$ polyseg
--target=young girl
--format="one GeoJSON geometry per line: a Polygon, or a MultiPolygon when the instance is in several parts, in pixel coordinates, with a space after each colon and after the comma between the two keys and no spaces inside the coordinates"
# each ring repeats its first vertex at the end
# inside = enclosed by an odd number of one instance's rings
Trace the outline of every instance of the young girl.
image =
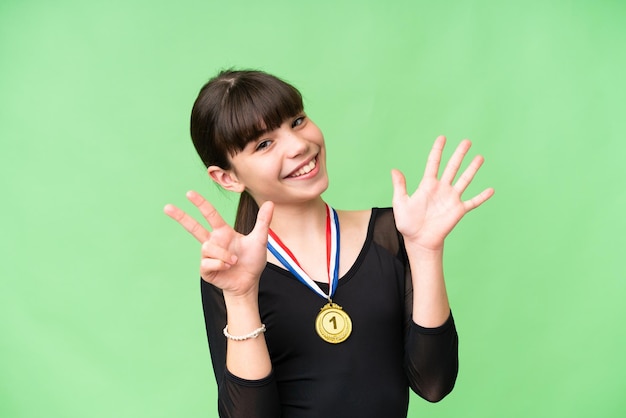
{"type": "Polygon", "coordinates": [[[259,71],[224,71],[207,83],[201,90],[192,110],[191,133],[194,145],[207,168],[209,176],[224,189],[241,194],[234,229],[229,226],[211,204],[194,191],[186,194],[211,227],[211,232],[179,208],[167,204],[164,212],[178,222],[202,244],[200,269],[203,306],[211,356],[219,390],[218,409],[222,417],[386,417],[407,417],[409,388],[432,403],[440,400],[453,389],[458,369],[457,335],[447,298],[442,265],[444,239],[464,215],[490,198],[494,190],[487,189],[467,202],[460,199],[484,160],[477,156],[454,182],[471,142],[461,142],[438,178],[445,137],[437,138],[430,153],[422,182],[412,195],[407,194],[404,176],[398,170],[392,170],[393,208],[335,212],[320,196],[328,187],[325,142],[321,131],[304,112],[301,95],[294,87],[273,76],[259,71]]]}

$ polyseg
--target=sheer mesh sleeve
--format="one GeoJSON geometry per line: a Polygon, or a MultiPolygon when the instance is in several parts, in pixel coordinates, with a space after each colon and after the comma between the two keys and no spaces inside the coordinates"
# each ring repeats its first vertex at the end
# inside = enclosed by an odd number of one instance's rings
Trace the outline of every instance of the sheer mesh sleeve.
{"type": "Polygon", "coordinates": [[[458,371],[458,338],[452,314],[444,324],[435,328],[425,328],[418,325],[412,320],[413,300],[413,291],[411,273],[401,234],[396,229],[392,209],[379,209],[374,232],[374,240],[393,254],[397,255],[398,260],[404,265],[405,313],[405,367],[410,387],[421,397],[431,402],[436,402],[442,399],[453,389],[458,371]]]}
{"type": "Polygon", "coordinates": [[[411,318],[408,334],[405,343],[405,364],[410,386],[419,396],[431,402],[438,402],[451,392],[456,380],[458,369],[458,339],[452,315],[451,314],[445,324],[436,328],[424,328],[414,323],[411,318]]]}
{"type": "Polygon", "coordinates": [[[226,368],[226,341],[222,332],[226,319],[226,308],[221,290],[201,280],[202,299],[206,329],[214,372],[218,387],[218,411],[221,418],[241,418],[255,417],[264,418],[275,418],[280,416],[280,403],[276,384],[273,373],[264,379],[256,380],[250,380],[242,379],[230,373],[226,368]]]}

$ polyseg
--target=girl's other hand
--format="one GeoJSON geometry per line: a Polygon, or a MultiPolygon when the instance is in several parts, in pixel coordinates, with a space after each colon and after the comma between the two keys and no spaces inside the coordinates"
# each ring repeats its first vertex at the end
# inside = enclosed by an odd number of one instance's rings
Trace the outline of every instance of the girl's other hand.
{"type": "Polygon", "coordinates": [[[211,232],[192,217],[174,205],[169,204],[165,206],[164,212],[177,222],[202,244],[201,253],[200,273],[203,279],[221,289],[226,295],[235,296],[245,296],[258,290],[258,282],[267,259],[266,247],[269,227],[273,212],[273,203],[267,202],[260,207],[255,226],[249,235],[243,235],[237,232],[225,222],[216,209],[198,193],[191,191],[186,196],[199,210],[211,228],[211,232]]]}
{"type": "Polygon", "coordinates": [[[465,140],[460,143],[448,162],[439,180],[438,175],[443,150],[446,140],[444,136],[439,136],[435,141],[428,158],[424,175],[416,191],[411,195],[407,195],[405,176],[398,170],[392,170],[392,178],[394,190],[393,199],[393,209],[397,228],[402,234],[406,242],[426,250],[437,251],[442,250],[445,238],[466,213],[476,208],[489,199],[494,193],[493,188],[488,188],[467,201],[462,201],[462,195],[471,182],[484,161],[483,156],[476,156],[454,184],[453,183],[465,156],[471,145],[470,140],[465,140]]]}

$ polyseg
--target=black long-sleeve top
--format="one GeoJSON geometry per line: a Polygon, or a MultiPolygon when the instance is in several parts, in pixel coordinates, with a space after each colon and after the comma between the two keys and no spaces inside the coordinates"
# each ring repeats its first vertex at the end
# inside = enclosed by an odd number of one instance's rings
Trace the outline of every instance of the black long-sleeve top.
{"type": "MultiPolygon", "coordinates": [[[[235,377],[225,367],[226,341],[222,332],[226,319],[224,299],[220,290],[202,280],[202,296],[206,327],[213,366],[218,385],[218,409],[221,417],[244,418],[284,418],[327,417],[331,418],[406,417],[408,406],[408,387],[427,400],[433,402],[439,401],[453,389],[458,369],[458,339],[452,316],[439,328],[423,328],[412,321],[412,289],[411,274],[401,236],[396,230],[392,210],[373,208],[366,240],[355,263],[340,280],[333,300],[350,315],[353,326],[352,335],[343,343],[331,344],[322,340],[315,331],[315,319],[321,308],[327,301],[302,284],[287,270],[268,263],[260,278],[259,301],[261,319],[268,329],[265,335],[273,367],[272,373],[264,379],[251,381],[235,377]]],[[[327,292],[327,285],[319,284],[327,292]]]]}

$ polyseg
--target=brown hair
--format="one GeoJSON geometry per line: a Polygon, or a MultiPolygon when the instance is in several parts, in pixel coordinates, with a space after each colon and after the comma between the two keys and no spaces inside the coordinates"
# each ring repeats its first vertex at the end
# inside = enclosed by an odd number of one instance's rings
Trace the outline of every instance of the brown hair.
{"type": "MultiPolygon", "coordinates": [[[[261,71],[247,70],[226,70],[221,72],[202,87],[192,109],[190,130],[193,143],[195,148],[206,167],[214,165],[226,170],[231,168],[229,157],[238,153],[250,142],[268,132],[278,128],[286,120],[302,112],[303,108],[302,96],[296,88],[276,77],[261,71]]],[[[250,194],[245,191],[241,193],[234,227],[239,233],[247,234],[253,229],[259,207],[250,194]]]]}

